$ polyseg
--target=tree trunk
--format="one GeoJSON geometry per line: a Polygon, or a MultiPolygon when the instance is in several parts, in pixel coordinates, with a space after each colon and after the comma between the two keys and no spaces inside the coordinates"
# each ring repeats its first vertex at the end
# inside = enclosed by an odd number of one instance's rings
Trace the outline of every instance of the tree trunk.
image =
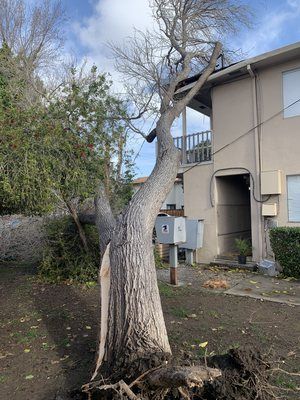
{"type": "MultiPolygon", "coordinates": [[[[163,201],[173,184],[177,173],[179,161],[179,152],[174,146],[172,138],[169,133],[171,121],[158,122],[159,153],[156,165],[151,175],[133,198],[128,206],[117,220],[115,227],[111,236],[109,260],[110,266],[110,283],[107,333],[105,338],[104,357],[99,371],[105,378],[113,374],[114,379],[128,377],[133,378],[148,369],[161,364],[170,357],[171,352],[163,316],[157,282],[152,243],[152,233],[156,217],[163,201]],[[159,135],[159,131],[168,130],[168,135],[159,135]]],[[[98,227],[100,234],[101,228],[99,222],[98,227]]]]}
{"type": "Polygon", "coordinates": [[[76,225],[79,235],[81,242],[85,252],[87,253],[89,251],[87,241],[86,235],[80,220],[76,209],[71,203],[71,202],[65,200],[66,204],[73,219],[76,225]]]}

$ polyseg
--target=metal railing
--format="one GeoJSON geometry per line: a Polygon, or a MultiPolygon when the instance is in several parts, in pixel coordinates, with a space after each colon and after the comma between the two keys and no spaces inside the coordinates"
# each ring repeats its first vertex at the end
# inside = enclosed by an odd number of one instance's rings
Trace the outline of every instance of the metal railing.
{"type": "Polygon", "coordinates": [[[174,143],[177,148],[181,150],[181,164],[199,163],[211,161],[212,157],[212,131],[205,131],[174,138],[174,143]]]}

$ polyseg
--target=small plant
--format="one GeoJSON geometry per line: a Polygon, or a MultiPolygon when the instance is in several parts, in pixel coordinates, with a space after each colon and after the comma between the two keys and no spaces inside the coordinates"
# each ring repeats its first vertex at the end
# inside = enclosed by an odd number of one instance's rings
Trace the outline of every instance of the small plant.
{"type": "Polygon", "coordinates": [[[239,254],[238,257],[238,262],[241,264],[246,264],[246,257],[251,253],[252,247],[248,239],[246,239],[236,238],[235,241],[236,249],[237,249],[239,254]]]}
{"type": "Polygon", "coordinates": [[[249,255],[249,252],[250,254],[252,248],[250,243],[248,239],[241,239],[237,238],[236,240],[235,238],[235,244],[238,251],[240,255],[245,256],[249,255]]]}

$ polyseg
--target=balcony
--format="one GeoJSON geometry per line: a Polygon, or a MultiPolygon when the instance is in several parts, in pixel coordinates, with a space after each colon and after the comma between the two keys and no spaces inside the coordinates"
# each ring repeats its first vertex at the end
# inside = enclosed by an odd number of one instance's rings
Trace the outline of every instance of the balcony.
{"type": "Polygon", "coordinates": [[[205,131],[174,138],[174,143],[177,148],[181,150],[181,164],[185,164],[200,163],[204,162],[211,161],[212,157],[212,131],[205,131]]]}

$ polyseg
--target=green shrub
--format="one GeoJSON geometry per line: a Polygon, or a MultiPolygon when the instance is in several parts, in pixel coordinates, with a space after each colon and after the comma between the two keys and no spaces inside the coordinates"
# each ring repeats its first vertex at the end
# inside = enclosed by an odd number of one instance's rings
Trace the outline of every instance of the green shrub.
{"type": "Polygon", "coordinates": [[[270,236],[271,246],[273,251],[275,255],[275,259],[279,262],[283,269],[283,275],[291,277],[300,278],[300,227],[281,227],[277,228],[272,228],[270,231],[270,236]]]}
{"type": "Polygon", "coordinates": [[[96,280],[99,266],[99,257],[98,234],[95,226],[84,226],[89,248],[89,253],[85,252],[81,244],[76,226],[70,217],[63,217],[63,218],[52,220],[46,225],[47,241],[47,245],[43,255],[43,258],[38,268],[39,275],[45,281],[51,283],[56,283],[65,281],[85,283],[86,282],[91,282],[96,280]]]}
{"type": "Polygon", "coordinates": [[[154,251],[153,249],[154,255],[155,267],[158,269],[164,269],[164,264],[162,259],[159,254],[158,250],[154,247],[154,251]]]}
{"type": "Polygon", "coordinates": [[[251,254],[252,247],[250,242],[248,239],[244,239],[236,238],[235,240],[235,244],[236,248],[241,256],[246,256],[251,254]]]}

